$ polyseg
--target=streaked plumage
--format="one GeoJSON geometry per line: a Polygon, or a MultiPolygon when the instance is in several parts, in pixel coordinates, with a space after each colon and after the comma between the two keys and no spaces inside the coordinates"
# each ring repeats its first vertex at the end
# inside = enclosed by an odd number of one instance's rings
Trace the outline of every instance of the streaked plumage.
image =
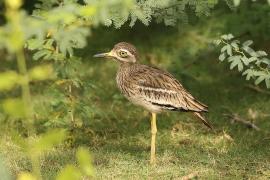
{"type": "Polygon", "coordinates": [[[202,116],[198,116],[198,113],[208,111],[208,107],[195,99],[180,83],[177,79],[176,79],[169,73],[165,71],[155,68],[149,66],[138,64],[122,63],[118,69],[116,81],[119,88],[124,95],[128,99],[135,104],[142,106],[151,112],[157,113],[161,112],[165,110],[175,111],[194,112],[194,114],[202,120],[204,124],[211,128],[211,127],[205,120],[202,116]]]}
{"type": "Polygon", "coordinates": [[[152,113],[152,141],[154,141],[151,145],[151,161],[156,148],[152,148],[155,143],[155,136],[156,131],[155,118],[155,113],[159,113],[163,111],[176,111],[193,112],[207,127],[211,128],[210,124],[204,118],[201,113],[208,111],[208,107],[202,103],[198,101],[182,86],[180,82],[169,73],[160,69],[137,63],[138,58],[138,54],[135,47],[127,42],[122,42],[115,45],[113,49],[108,53],[103,53],[94,56],[97,57],[110,57],[114,59],[120,63],[116,78],[117,84],[120,90],[124,96],[134,104],[139,105],[143,107],[152,113]]]}

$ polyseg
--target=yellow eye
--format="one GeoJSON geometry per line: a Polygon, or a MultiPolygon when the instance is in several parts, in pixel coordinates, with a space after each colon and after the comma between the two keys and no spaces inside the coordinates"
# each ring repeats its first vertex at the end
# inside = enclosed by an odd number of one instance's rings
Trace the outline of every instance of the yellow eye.
{"type": "Polygon", "coordinates": [[[127,57],[128,56],[127,52],[123,51],[120,51],[119,54],[121,57],[127,57]]]}

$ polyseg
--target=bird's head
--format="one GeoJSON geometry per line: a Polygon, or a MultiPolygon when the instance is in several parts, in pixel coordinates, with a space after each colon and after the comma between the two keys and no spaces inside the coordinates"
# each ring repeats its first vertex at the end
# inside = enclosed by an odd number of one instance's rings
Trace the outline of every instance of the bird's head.
{"type": "Polygon", "coordinates": [[[117,43],[111,51],[106,53],[102,53],[94,55],[94,57],[102,57],[111,58],[116,60],[121,63],[136,63],[138,56],[135,46],[132,45],[132,44],[125,42],[119,42],[121,43],[117,43]]]}

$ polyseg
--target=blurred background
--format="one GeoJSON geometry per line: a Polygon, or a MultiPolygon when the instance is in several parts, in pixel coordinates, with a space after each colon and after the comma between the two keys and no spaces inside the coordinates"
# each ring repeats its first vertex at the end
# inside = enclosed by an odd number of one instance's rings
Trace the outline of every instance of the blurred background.
{"type": "Polygon", "coordinates": [[[0,77],[0,150],[0,177],[7,179],[133,179],[181,179],[190,174],[190,178],[206,179],[270,179],[270,120],[270,62],[269,58],[270,46],[270,2],[266,0],[204,0],[200,1],[192,0],[135,0],[83,0],[43,0],[35,1],[7,0],[0,3],[0,52],[1,56],[0,77]],[[210,131],[203,126],[189,113],[164,113],[158,116],[157,166],[152,167],[147,164],[150,147],[150,124],[148,112],[130,103],[121,95],[116,86],[115,77],[118,66],[116,62],[104,59],[93,59],[94,54],[108,51],[117,43],[123,41],[134,44],[139,52],[139,62],[169,71],[196,97],[209,106],[209,113],[205,115],[214,127],[214,131],[210,131]]]}

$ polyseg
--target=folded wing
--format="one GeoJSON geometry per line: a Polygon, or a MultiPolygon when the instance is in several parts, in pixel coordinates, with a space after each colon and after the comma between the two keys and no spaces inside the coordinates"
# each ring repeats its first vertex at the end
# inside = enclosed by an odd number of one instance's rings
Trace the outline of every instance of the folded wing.
{"type": "Polygon", "coordinates": [[[208,110],[207,106],[202,103],[198,101],[183,87],[180,82],[176,79],[169,73],[153,67],[145,66],[145,68],[138,68],[137,70],[141,72],[136,72],[132,73],[130,79],[132,82],[134,88],[139,91],[139,95],[144,99],[154,105],[160,106],[162,109],[171,110],[187,111],[200,112],[207,112],[208,110]]]}

